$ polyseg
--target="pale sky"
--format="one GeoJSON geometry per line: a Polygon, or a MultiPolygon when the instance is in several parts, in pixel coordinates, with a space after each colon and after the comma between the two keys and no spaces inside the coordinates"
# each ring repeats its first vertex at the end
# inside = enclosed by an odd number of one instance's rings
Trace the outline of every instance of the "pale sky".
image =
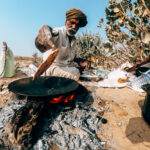
{"type": "Polygon", "coordinates": [[[36,51],[40,56],[40,52],[36,49],[34,42],[36,36],[37,36],[39,28],[46,24],[52,27],[52,28],[62,26],[64,26],[65,20],[65,12],[71,8],[75,8],[80,9],[87,15],[88,23],[86,27],[80,29],[78,33],[83,33],[81,32],[88,31],[94,33],[98,32],[99,31],[103,39],[107,38],[106,37],[104,29],[101,29],[97,28],[98,23],[100,19],[101,18],[105,18],[105,7],[108,6],[108,0],[0,0],[0,20],[1,18],[0,25],[0,50],[1,52],[2,41],[6,41],[8,45],[12,50],[14,54],[14,55],[27,56],[32,56],[36,51]]]}

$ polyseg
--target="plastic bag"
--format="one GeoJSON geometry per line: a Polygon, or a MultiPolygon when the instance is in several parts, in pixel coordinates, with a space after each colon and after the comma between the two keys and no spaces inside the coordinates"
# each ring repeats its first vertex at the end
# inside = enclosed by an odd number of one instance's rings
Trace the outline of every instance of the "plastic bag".
{"type": "Polygon", "coordinates": [[[101,68],[96,70],[96,75],[98,75],[98,76],[103,78],[106,79],[108,78],[109,73],[110,72],[105,70],[101,68]]]}
{"type": "Polygon", "coordinates": [[[14,57],[12,52],[9,48],[5,51],[3,51],[5,50],[1,51],[0,56],[0,77],[10,77],[14,76],[15,71],[14,70],[14,57]]]}
{"type": "Polygon", "coordinates": [[[134,80],[129,83],[128,84],[129,87],[139,92],[144,92],[144,91],[141,87],[141,86],[146,84],[150,84],[150,70],[148,70],[148,71],[144,73],[138,77],[134,79],[134,80]]]}

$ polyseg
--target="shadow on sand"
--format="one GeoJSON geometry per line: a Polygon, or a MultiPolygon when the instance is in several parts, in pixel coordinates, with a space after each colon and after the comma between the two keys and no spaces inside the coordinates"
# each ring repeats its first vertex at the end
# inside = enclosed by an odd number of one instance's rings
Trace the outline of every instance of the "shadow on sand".
{"type": "MultiPolygon", "coordinates": [[[[128,126],[127,124],[126,130],[125,132],[127,137],[133,144],[145,142],[150,142],[150,125],[147,124],[143,117],[134,117],[136,118],[131,118],[129,121],[128,126]]],[[[144,105],[144,100],[140,100],[138,103],[140,108],[141,108],[141,112],[142,111],[143,103],[144,105]]]]}

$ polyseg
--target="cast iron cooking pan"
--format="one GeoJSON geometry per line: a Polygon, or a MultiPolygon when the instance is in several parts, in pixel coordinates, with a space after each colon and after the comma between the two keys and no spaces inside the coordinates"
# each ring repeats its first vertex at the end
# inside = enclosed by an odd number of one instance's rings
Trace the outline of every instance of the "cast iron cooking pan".
{"type": "Polygon", "coordinates": [[[53,96],[68,93],[73,91],[77,89],[79,85],[75,80],[70,79],[62,77],[57,77],[53,76],[49,77],[40,77],[34,81],[32,77],[19,79],[20,80],[16,80],[10,83],[8,86],[9,91],[13,92],[19,95],[30,96],[53,96]]]}

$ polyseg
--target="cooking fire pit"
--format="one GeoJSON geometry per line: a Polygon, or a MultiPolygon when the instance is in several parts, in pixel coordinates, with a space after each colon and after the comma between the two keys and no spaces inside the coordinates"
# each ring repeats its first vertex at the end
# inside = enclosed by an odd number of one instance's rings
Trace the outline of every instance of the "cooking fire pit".
{"type": "Polygon", "coordinates": [[[41,77],[35,80],[34,81],[32,77],[29,78],[25,78],[17,80],[9,84],[8,87],[9,91],[11,91],[16,94],[19,95],[23,96],[27,96],[27,99],[30,100],[49,100],[50,103],[58,103],[62,101],[63,101],[66,103],[70,100],[72,100],[74,96],[73,91],[75,91],[79,86],[79,84],[74,80],[62,77],[56,77],[52,76],[54,77],[41,77]]]}
{"type": "Polygon", "coordinates": [[[62,106],[64,106],[64,103],[68,103],[72,101],[74,97],[74,92],[79,86],[79,84],[75,81],[74,80],[62,77],[41,77],[35,80],[33,80],[31,76],[30,78],[25,78],[14,81],[8,85],[8,90],[18,95],[25,96],[27,97],[27,102],[25,106],[20,108],[14,115],[11,124],[12,122],[14,136],[16,139],[18,144],[23,145],[21,146],[25,149],[32,147],[37,140],[38,136],[40,136],[40,133],[37,134],[37,131],[42,121],[42,119],[44,115],[48,111],[50,103],[63,103],[62,106]]]}
{"type": "Polygon", "coordinates": [[[9,90],[17,94],[20,94],[27,97],[27,99],[15,99],[4,108],[5,109],[0,110],[0,148],[17,149],[33,149],[31,150],[41,149],[45,150],[54,149],[57,147],[58,150],[64,149],[68,150],[73,149],[79,149],[83,150],[87,149],[91,149],[95,150],[100,149],[105,150],[101,141],[98,136],[99,129],[102,118],[99,114],[100,108],[95,108],[91,105],[93,102],[93,94],[87,91],[86,88],[79,84],[75,81],[62,78],[54,77],[56,81],[64,84],[58,84],[64,87],[54,86],[60,88],[62,92],[61,94],[55,92],[55,94],[44,91],[47,95],[39,94],[38,89],[38,85],[44,88],[48,91],[47,86],[53,88],[52,84],[54,84],[57,82],[50,82],[52,77],[45,78],[41,77],[39,79],[40,82],[34,81],[35,84],[33,84],[32,78],[29,78],[17,80],[9,84],[9,90]],[[72,97],[72,94],[74,94],[73,100],[66,103],[62,100],[55,104],[52,103],[54,99],[61,99],[62,95],[66,97],[72,97]],[[33,88],[34,94],[29,93],[26,87],[33,87],[33,85],[37,85],[33,88]],[[18,87],[21,83],[21,88],[18,87]],[[65,87],[68,87],[66,92],[65,87]]]}

